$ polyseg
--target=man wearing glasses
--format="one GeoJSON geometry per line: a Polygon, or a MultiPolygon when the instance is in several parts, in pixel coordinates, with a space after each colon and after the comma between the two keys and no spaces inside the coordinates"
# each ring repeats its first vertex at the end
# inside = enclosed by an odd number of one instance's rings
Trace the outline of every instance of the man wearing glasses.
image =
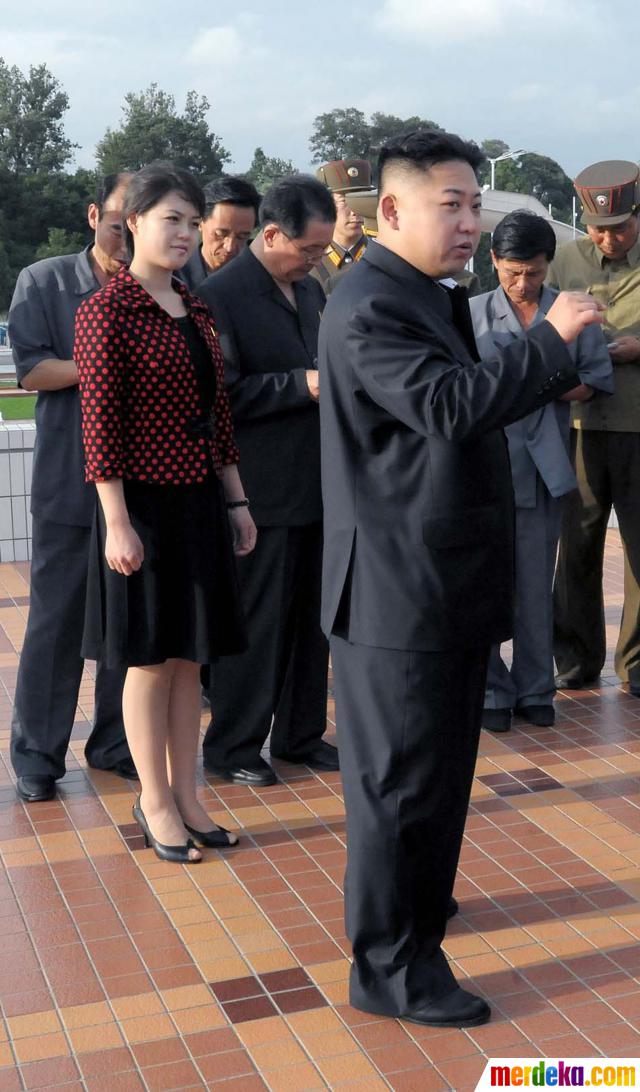
{"type": "Polygon", "coordinates": [[[238,565],[250,643],[246,653],[225,659],[220,669],[212,668],[211,701],[214,716],[204,740],[204,768],[234,783],[256,786],[275,784],[276,774],[260,753],[271,728],[270,756],[322,770],[338,770],[337,750],[322,739],[326,724],[328,647],[319,625],[322,536],[322,513],[320,483],[317,348],[318,330],[325,299],[321,286],[308,274],[320,262],[333,234],[336,213],[332,195],[320,181],[300,174],[277,182],[264,196],[260,211],[260,232],[251,245],[199,287],[198,292],[213,312],[227,366],[227,377],[247,496],[259,531],[257,549],[238,565]]]}

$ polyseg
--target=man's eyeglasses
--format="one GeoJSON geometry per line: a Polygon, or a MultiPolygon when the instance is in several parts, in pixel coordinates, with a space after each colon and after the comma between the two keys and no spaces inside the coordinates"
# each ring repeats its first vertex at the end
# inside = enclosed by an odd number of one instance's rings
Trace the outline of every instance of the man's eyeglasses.
{"type": "Polygon", "coordinates": [[[327,247],[318,245],[305,246],[301,246],[296,239],[294,239],[280,228],[281,233],[308,262],[315,262],[322,258],[327,247]]]}

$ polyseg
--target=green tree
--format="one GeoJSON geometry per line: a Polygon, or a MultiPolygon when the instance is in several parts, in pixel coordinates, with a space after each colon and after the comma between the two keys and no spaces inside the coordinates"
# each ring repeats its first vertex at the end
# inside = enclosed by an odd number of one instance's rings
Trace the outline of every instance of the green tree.
{"type": "Polygon", "coordinates": [[[384,141],[401,132],[417,128],[442,128],[433,121],[414,116],[405,119],[375,111],[368,122],[363,111],[352,108],[337,108],[327,113],[319,115],[315,118],[313,132],[309,142],[313,162],[324,162],[345,158],[368,158],[375,156],[380,146],[384,141]]]}
{"type": "Polygon", "coordinates": [[[338,159],[364,157],[368,153],[370,128],[363,112],[355,108],[337,108],[327,113],[319,115],[315,118],[313,132],[309,142],[313,162],[325,162],[338,159]]]}
{"type": "Polygon", "coordinates": [[[210,130],[206,117],[210,105],[207,99],[193,91],[188,91],[183,113],[178,115],[174,97],[160,89],[154,82],[146,90],[139,93],[130,92],[125,95],[124,120],[120,128],[115,130],[109,128],[96,147],[96,158],[99,169],[104,174],[127,169],[136,170],[153,160],[164,159],[191,171],[202,181],[219,176],[230,156],[217,135],[210,130]]]}
{"type": "Polygon", "coordinates": [[[254,152],[251,166],[244,176],[249,181],[253,183],[260,193],[264,193],[271,185],[288,175],[293,174],[295,170],[291,161],[267,156],[261,147],[257,147],[254,152]]]}
{"type": "Polygon", "coordinates": [[[84,247],[84,238],[79,232],[69,233],[65,228],[53,227],[49,229],[47,242],[40,245],[35,252],[35,260],[43,259],[60,255],[76,253],[84,247]]]}
{"type": "Polygon", "coordinates": [[[65,137],[62,119],[69,106],[68,96],[44,64],[30,67],[28,77],[16,66],[9,67],[0,57],[0,166],[18,174],[61,171],[73,156],[74,145],[65,137]]]}
{"type": "Polygon", "coordinates": [[[441,126],[431,120],[415,116],[403,119],[393,115],[376,112],[371,115],[370,128],[370,151],[377,152],[382,144],[386,141],[400,133],[425,128],[443,131],[441,126]]]}

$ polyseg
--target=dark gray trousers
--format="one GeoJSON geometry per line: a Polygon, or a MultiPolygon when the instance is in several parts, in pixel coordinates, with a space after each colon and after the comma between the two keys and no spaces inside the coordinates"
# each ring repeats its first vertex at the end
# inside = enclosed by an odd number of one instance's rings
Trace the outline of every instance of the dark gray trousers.
{"type": "Polygon", "coordinates": [[[489,649],[485,647],[438,652],[397,651],[359,645],[332,636],[331,645],[338,739],[347,823],[347,867],[345,881],[346,930],[354,951],[349,993],[352,1004],[368,1011],[394,1016],[419,1008],[448,992],[456,984],[441,948],[464,830],[478,746],[489,649]]]}
{"type": "Polygon", "coordinates": [[[485,707],[489,709],[512,709],[523,706],[552,704],[555,693],[553,650],[553,598],[552,591],[563,500],[552,496],[539,478],[536,508],[515,508],[515,610],[512,663],[508,668],[502,659],[499,645],[492,646],[488,670],[485,707]]]}
{"type": "MultiPolygon", "coordinates": [[[[58,779],[65,774],[65,757],[74,722],[84,662],[80,654],[84,620],[86,577],[90,535],[90,528],[59,524],[34,518],[29,615],[18,671],[11,734],[11,759],[17,776],[50,775],[58,779]]],[[[93,728],[85,746],[85,754],[90,765],[107,768],[130,756],[122,718],[121,699],[126,670],[107,670],[98,665],[97,671],[93,728]]]]}

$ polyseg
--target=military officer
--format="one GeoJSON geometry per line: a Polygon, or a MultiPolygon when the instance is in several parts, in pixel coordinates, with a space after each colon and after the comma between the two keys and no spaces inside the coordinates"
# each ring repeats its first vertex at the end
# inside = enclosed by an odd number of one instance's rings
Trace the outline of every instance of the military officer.
{"type": "Polygon", "coordinates": [[[312,273],[319,281],[328,295],[349,267],[360,260],[366,247],[369,233],[365,227],[365,218],[361,213],[350,207],[347,198],[351,191],[372,191],[370,163],[362,159],[335,160],[317,169],[316,177],[327,185],[333,195],[337,215],[333,238],[320,264],[312,273]]]}
{"type": "Polygon", "coordinates": [[[581,689],[599,676],[606,654],[602,572],[606,528],[613,505],[617,514],[625,557],[624,607],[615,656],[615,670],[634,696],[640,697],[640,367],[640,170],[634,162],[600,161],[584,169],[574,180],[588,234],[559,248],[548,281],[556,289],[586,290],[606,306],[604,328],[613,365],[615,391],[612,397],[574,406],[572,414],[572,449],[579,488],[566,501],[554,591],[554,648],[560,688],[581,689]]]}

